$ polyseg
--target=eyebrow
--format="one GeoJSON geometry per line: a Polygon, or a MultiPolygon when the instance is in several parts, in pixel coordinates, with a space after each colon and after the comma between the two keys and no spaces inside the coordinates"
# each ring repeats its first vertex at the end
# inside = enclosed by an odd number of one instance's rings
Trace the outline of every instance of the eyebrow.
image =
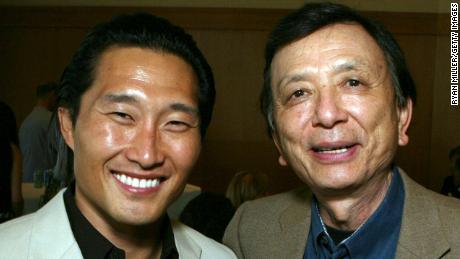
{"type": "Polygon", "coordinates": [[[278,82],[277,87],[279,87],[282,85],[286,85],[290,83],[293,83],[302,81],[306,81],[308,78],[307,73],[305,72],[301,72],[303,73],[298,73],[290,75],[284,78],[278,82]]]}
{"type": "MultiPolygon", "coordinates": [[[[358,71],[362,64],[356,61],[345,61],[345,62],[338,64],[333,65],[333,69],[334,73],[337,73],[351,71],[358,71]]],[[[294,83],[302,81],[307,81],[308,79],[308,72],[300,72],[302,73],[298,73],[290,75],[280,80],[276,87],[278,87],[282,85],[286,85],[290,83],[294,83]]]]}
{"type": "Polygon", "coordinates": [[[346,61],[344,62],[339,64],[333,65],[333,71],[337,73],[338,72],[343,72],[355,70],[359,70],[359,66],[360,68],[362,65],[362,64],[356,61],[346,61]]]}
{"type": "Polygon", "coordinates": [[[174,103],[170,105],[170,107],[172,110],[185,112],[193,115],[198,116],[199,114],[199,110],[191,106],[187,105],[183,103],[174,103]]]}
{"type": "Polygon", "coordinates": [[[107,102],[116,103],[138,103],[139,101],[135,96],[127,94],[108,94],[103,97],[103,100],[107,102]]]}
{"type": "MultiPolygon", "coordinates": [[[[104,101],[112,103],[127,103],[134,104],[139,103],[139,100],[135,96],[127,94],[109,94],[103,97],[104,101]]],[[[177,103],[173,103],[169,106],[171,110],[184,112],[192,115],[196,116],[200,115],[198,109],[189,105],[183,103],[175,102],[177,103]]]]}

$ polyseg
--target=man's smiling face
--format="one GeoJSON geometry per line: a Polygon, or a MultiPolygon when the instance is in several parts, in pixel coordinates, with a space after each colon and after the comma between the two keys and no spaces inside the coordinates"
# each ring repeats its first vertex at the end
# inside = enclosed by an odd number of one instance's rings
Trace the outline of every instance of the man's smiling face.
{"type": "Polygon", "coordinates": [[[360,25],[336,24],[321,29],[300,40],[293,42],[277,52],[271,65],[272,87],[274,102],[274,118],[275,130],[273,136],[280,154],[280,164],[291,166],[301,179],[311,187],[315,193],[329,194],[358,189],[388,172],[396,151],[397,145],[404,145],[409,141],[406,133],[411,114],[411,101],[408,105],[409,109],[397,107],[394,90],[383,52],[369,34],[360,25]]]}
{"type": "Polygon", "coordinates": [[[175,55],[142,48],[128,47],[113,47],[103,52],[97,64],[94,82],[82,96],[80,109],[75,125],[72,124],[68,111],[62,108],[59,112],[62,132],[67,143],[74,153],[74,168],[76,183],[76,202],[83,214],[91,221],[110,221],[131,225],[140,225],[152,223],[161,217],[169,206],[182,192],[189,174],[199,155],[201,147],[200,132],[200,119],[198,109],[197,79],[191,66],[175,55]]]}

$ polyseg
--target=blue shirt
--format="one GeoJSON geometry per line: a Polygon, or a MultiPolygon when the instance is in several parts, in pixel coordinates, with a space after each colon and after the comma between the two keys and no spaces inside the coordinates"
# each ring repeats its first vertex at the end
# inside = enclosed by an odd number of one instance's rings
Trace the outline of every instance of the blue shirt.
{"type": "Polygon", "coordinates": [[[372,258],[395,258],[397,244],[401,225],[404,203],[404,198],[405,194],[402,179],[395,165],[393,168],[392,180],[384,199],[372,216],[348,237],[336,245],[329,235],[322,220],[318,210],[316,198],[312,198],[311,220],[311,224],[306,247],[303,258],[306,259],[326,259],[344,258],[349,259],[372,258]]]}

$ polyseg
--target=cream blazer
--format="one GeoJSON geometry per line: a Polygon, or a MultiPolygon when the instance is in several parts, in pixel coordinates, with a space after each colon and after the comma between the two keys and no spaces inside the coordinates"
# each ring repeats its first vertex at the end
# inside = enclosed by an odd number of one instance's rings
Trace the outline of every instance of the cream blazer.
{"type": "MultiPolygon", "coordinates": [[[[50,201],[42,208],[36,212],[5,223],[0,225],[0,259],[56,259],[60,258],[65,259],[79,259],[83,258],[80,250],[72,232],[65,208],[62,190],[50,201]]],[[[214,259],[218,258],[227,259],[231,259],[236,258],[230,249],[222,245],[179,222],[173,222],[172,226],[176,245],[180,258],[193,259],[214,259]]]]}

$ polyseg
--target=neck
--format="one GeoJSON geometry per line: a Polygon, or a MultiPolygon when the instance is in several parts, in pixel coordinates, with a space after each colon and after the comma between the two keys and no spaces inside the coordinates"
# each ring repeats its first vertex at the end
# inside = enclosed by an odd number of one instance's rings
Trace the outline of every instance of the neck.
{"type": "Polygon", "coordinates": [[[322,219],[325,224],[331,227],[342,230],[349,231],[355,230],[365,222],[374,212],[382,202],[390,185],[392,175],[391,170],[381,176],[377,176],[369,182],[361,189],[355,190],[351,193],[343,194],[336,196],[324,196],[315,194],[318,201],[319,211],[322,219]]]}
{"type": "Polygon", "coordinates": [[[162,246],[161,233],[161,226],[164,219],[160,219],[159,221],[149,225],[135,226],[120,225],[113,227],[113,226],[106,232],[107,234],[100,232],[117,247],[125,251],[126,258],[160,258],[162,246]],[[148,229],[151,231],[146,231],[148,229]]]}
{"type": "Polygon", "coordinates": [[[126,258],[160,258],[162,246],[161,233],[164,217],[162,217],[152,223],[144,225],[134,225],[117,221],[107,214],[94,209],[89,208],[80,203],[76,199],[77,205],[82,213],[91,224],[95,228],[107,239],[115,246],[125,252],[126,258]]]}

